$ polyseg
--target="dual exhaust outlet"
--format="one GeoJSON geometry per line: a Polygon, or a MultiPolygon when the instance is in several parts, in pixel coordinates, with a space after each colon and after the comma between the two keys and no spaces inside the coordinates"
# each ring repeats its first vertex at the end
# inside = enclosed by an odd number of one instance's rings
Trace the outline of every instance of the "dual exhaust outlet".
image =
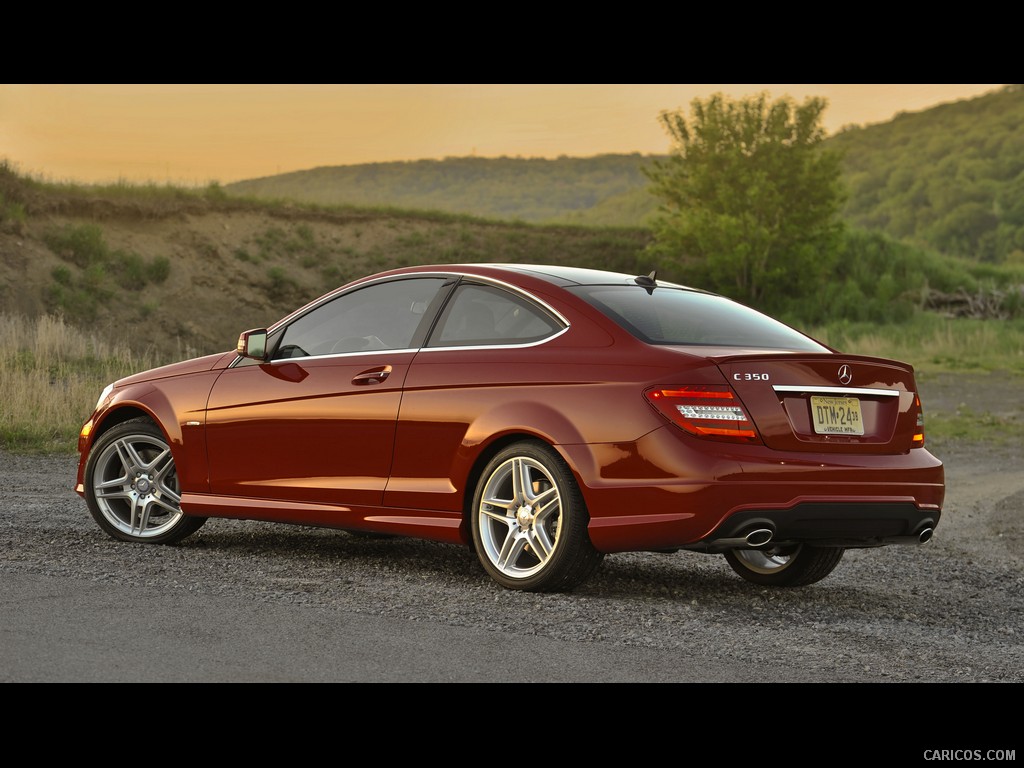
{"type": "MultiPolygon", "coordinates": [[[[713,551],[723,551],[731,549],[758,548],[766,546],[773,540],[775,533],[773,529],[765,527],[756,527],[744,534],[743,536],[719,539],[713,542],[713,551]]],[[[926,524],[909,536],[889,539],[887,543],[925,544],[933,537],[934,531],[933,526],[926,524]]]]}

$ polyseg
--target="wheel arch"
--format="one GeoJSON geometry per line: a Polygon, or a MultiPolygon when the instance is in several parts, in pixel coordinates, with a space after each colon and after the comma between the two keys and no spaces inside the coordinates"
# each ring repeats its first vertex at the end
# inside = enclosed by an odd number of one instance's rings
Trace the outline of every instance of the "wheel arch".
{"type": "Polygon", "coordinates": [[[166,431],[153,414],[140,406],[133,404],[114,408],[108,411],[94,428],[90,435],[90,443],[95,444],[96,440],[113,427],[136,418],[144,418],[160,428],[167,439],[166,431]]]}
{"type": "Polygon", "coordinates": [[[97,440],[109,430],[134,418],[143,418],[159,429],[171,450],[174,457],[183,491],[207,491],[209,487],[205,440],[198,426],[190,428],[189,440],[187,444],[182,423],[174,404],[167,394],[158,389],[153,389],[137,397],[124,397],[113,402],[103,411],[95,416],[92,429],[85,444],[80,441],[79,450],[81,457],[79,483],[84,482],[81,472],[97,440]]]}

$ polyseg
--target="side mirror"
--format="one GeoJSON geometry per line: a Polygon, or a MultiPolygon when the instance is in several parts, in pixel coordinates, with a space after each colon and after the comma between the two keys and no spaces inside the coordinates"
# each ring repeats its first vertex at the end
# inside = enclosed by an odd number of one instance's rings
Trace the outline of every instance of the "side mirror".
{"type": "Polygon", "coordinates": [[[267,329],[253,329],[241,333],[238,340],[236,352],[241,356],[258,360],[265,361],[267,356],[267,342],[268,334],[267,329]]]}

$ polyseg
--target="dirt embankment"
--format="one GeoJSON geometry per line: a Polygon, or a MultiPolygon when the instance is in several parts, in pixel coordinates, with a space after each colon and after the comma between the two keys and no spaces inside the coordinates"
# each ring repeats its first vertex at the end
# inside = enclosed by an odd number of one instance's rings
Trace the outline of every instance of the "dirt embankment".
{"type": "Polygon", "coordinates": [[[272,323],[299,306],[351,280],[391,268],[416,264],[474,262],[549,262],[632,271],[651,234],[645,230],[536,226],[435,213],[364,209],[323,209],[287,203],[274,204],[157,190],[124,197],[95,197],[86,192],[35,188],[0,169],[0,200],[18,200],[24,212],[19,218],[0,217],[0,311],[35,316],[45,312],[61,313],[69,321],[140,349],[210,353],[233,347],[239,331],[272,323]]]}
{"type": "Polygon", "coordinates": [[[384,219],[355,222],[349,219],[319,220],[312,216],[285,219],[262,212],[183,213],[170,217],[153,218],[126,216],[123,211],[116,217],[98,220],[59,213],[34,217],[26,234],[0,233],[0,306],[4,311],[32,316],[47,312],[63,313],[70,322],[132,345],[166,350],[173,355],[178,349],[193,349],[202,354],[232,347],[240,330],[270,324],[299,305],[378,266],[367,256],[345,260],[345,254],[385,252],[391,239],[410,236],[418,228],[414,222],[388,225],[384,219]],[[86,227],[98,227],[109,258],[88,264],[89,255],[77,256],[69,250],[55,252],[46,241],[53,233],[70,232],[86,227]],[[125,254],[146,265],[163,258],[169,262],[167,277],[159,282],[133,275],[124,265],[125,254]],[[83,292],[91,292],[97,299],[91,303],[83,292]],[[303,245],[309,253],[296,255],[303,245]]]}

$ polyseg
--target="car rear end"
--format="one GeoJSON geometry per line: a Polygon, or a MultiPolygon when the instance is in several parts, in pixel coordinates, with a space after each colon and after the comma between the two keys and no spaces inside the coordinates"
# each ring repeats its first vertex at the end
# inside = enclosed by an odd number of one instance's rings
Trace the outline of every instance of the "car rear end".
{"type": "Polygon", "coordinates": [[[927,542],[939,521],[944,492],[942,463],[925,450],[924,416],[912,368],[894,361],[835,354],[779,356],[762,354],[720,355],[712,359],[722,374],[724,384],[700,391],[658,386],[648,392],[648,399],[682,431],[707,445],[697,450],[730,451],[740,465],[739,475],[716,484],[717,499],[706,530],[688,547],[719,552],[742,546],[803,542],[821,546],[863,547],[899,543],[927,542]]]}
{"type": "Polygon", "coordinates": [[[602,503],[592,511],[591,539],[604,552],[643,548],[728,552],[739,550],[794,552],[797,547],[842,549],[928,541],[939,521],[944,494],[943,466],[926,448],[923,411],[912,366],[894,360],[841,354],[770,318],[719,296],[641,281],[634,285],[583,286],[575,292],[648,347],[655,369],[664,371],[639,394],[662,417],[664,426],[641,437],[632,448],[641,463],[656,467],[658,478],[630,489],[634,509],[602,503]]]}

